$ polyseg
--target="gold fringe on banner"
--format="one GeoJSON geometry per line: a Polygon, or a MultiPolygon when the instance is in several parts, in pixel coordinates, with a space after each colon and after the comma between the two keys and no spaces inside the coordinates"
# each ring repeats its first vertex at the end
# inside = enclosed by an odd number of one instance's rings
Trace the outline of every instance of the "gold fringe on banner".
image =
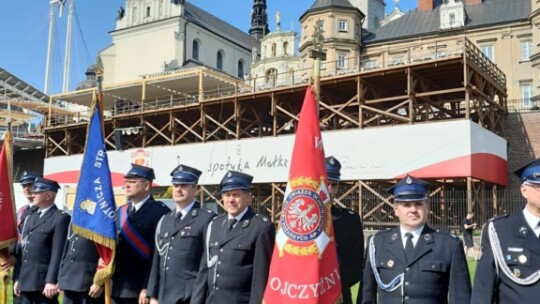
{"type": "Polygon", "coordinates": [[[94,277],[94,283],[101,286],[104,284],[105,280],[109,279],[113,273],[114,269],[113,267],[115,256],[116,240],[111,239],[98,234],[91,230],[72,224],[72,228],[75,233],[83,237],[93,241],[112,250],[112,255],[110,263],[108,264],[106,268],[97,271],[94,277]]]}

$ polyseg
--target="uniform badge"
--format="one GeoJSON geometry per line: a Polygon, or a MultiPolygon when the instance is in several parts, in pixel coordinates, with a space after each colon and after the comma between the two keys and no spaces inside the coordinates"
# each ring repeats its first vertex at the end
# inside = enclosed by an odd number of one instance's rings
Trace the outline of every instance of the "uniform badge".
{"type": "Polygon", "coordinates": [[[513,271],[514,276],[519,278],[521,275],[521,273],[519,269],[518,268],[514,268],[513,271]]]}
{"type": "Polygon", "coordinates": [[[232,173],[230,172],[228,172],[227,177],[232,177],[232,173]]]}
{"type": "Polygon", "coordinates": [[[181,233],[181,236],[183,236],[185,235],[185,231],[181,231],[180,235],[181,233]]]}
{"type": "Polygon", "coordinates": [[[406,183],[410,185],[411,183],[412,185],[413,181],[411,177],[409,176],[407,176],[406,181],[406,183]]]}
{"type": "Polygon", "coordinates": [[[192,216],[196,216],[198,213],[197,209],[193,209],[191,213],[192,216]]]}
{"type": "Polygon", "coordinates": [[[426,242],[432,241],[431,240],[431,234],[425,234],[423,237],[426,242]]]}
{"type": "Polygon", "coordinates": [[[244,220],[242,224],[243,229],[244,228],[248,226],[249,224],[249,220],[244,220]]]}
{"type": "Polygon", "coordinates": [[[393,267],[394,265],[394,261],[392,260],[388,260],[387,265],[389,267],[393,267]]]}
{"type": "Polygon", "coordinates": [[[168,233],[167,231],[164,235],[165,238],[167,238],[169,234],[168,233]]]}
{"type": "Polygon", "coordinates": [[[525,227],[520,227],[519,232],[523,235],[525,236],[527,234],[527,230],[529,230],[525,227]]]}
{"type": "Polygon", "coordinates": [[[178,171],[183,171],[183,169],[182,165],[179,165],[178,167],[178,171]]]}
{"type": "Polygon", "coordinates": [[[508,247],[507,251],[510,252],[521,252],[519,253],[523,252],[523,248],[513,247],[508,247]]]}
{"type": "Polygon", "coordinates": [[[398,236],[397,233],[394,233],[391,237],[392,241],[395,241],[396,240],[398,236]]]}
{"type": "Polygon", "coordinates": [[[527,258],[526,256],[522,254],[523,255],[518,256],[518,262],[522,264],[525,264],[527,262],[527,258]]]}

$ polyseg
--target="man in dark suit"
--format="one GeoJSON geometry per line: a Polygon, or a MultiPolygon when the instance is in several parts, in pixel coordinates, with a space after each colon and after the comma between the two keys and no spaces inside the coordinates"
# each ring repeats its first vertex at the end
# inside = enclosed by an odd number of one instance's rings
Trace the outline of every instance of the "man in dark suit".
{"type": "Polygon", "coordinates": [[[63,304],[98,304],[105,303],[102,295],[103,291],[103,287],[94,283],[94,276],[97,270],[98,262],[100,257],[95,244],[90,240],[74,234],[70,228],[68,235],[66,244],[64,250],[58,277],[58,287],[63,293],[63,304]]]}
{"type": "Polygon", "coordinates": [[[361,280],[362,274],[364,247],[363,227],[359,215],[353,211],[338,204],[335,200],[341,178],[340,170],[341,166],[340,162],[332,156],[325,159],[328,182],[329,180],[328,189],[332,203],[331,212],[333,224],[341,278],[343,304],[352,304],[352,300],[350,288],[361,280]]]}
{"type": "Polygon", "coordinates": [[[274,225],[265,217],[254,213],[249,206],[252,200],[251,187],[252,176],[239,172],[229,171],[222,180],[220,185],[224,207],[227,213],[214,218],[206,231],[204,252],[191,303],[200,304],[227,304],[242,303],[261,304],[268,277],[270,261],[274,244],[275,230],[274,225]]]}
{"type": "MultiPolygon", "coordinates": [[[[19,247],[21,239],[22,229],[26,218],[33,212],[38,208],[33,206],[34,205],[32,201],[33,197],[32,189],[35,181],[35,179],[41,176],[33,172],[28,171],[24,171],[19,181],[19,183],[23,189],[23,193],[26,199],[24,206],[20,207],[17,211],[17,230],[19,238],[18,243],[9,247],[9,251],[10,255],[4,264],[0,265],[0,271],[9,269],[17,264],[17,260],[21,257],[16,255],[20,253],[19,247]]],[[[15,304],[19,303],[20,299],[19,297],[14,297],[14,302],[15,304]]]]}
{"type": "Polygon", "coordinates": [[[21,297],[21,303],[27,304],[40,303],[58,303],[58,295],[57,280],[59,267],[66,238],[70,217],[64,212],[58,209],[54,203],[57,191],[60,187],[56,181],[43,178],[37,178],[32,189],[32,201],[38,209],[27,217],[22,234],[20,259],[14,277],[15,282],[13,287],[15,295],[21,297]]]}
{"type": "Polygon", "coordinates": [[[125,176],[125,187],[128,203],[117,209],[119,234],[115,262],[115,271],[112,277],[112,301],[117,304],[146,304],[150,302],[146,292],[154,248],[154,235],[157,224],[161,217],[171,210],[164,203],[154,200],[151,194],[151,184],[155,177],[153,169],[148,167],[134,164],[125,176]]]}
{"type": "Polygon", "coordinates": [[[540,226],[540,158],[514,172],[521,180],[521,193],[526,201],[525,207],[516,213],[492,219],[483,227],[480,258],[477,262],[471,303],[538,303],[540,291],[540,226]]]}
{"type": "Polygon", "coordinates": [[[197,183],[202,171],[185,165],[178,165],[171,174],[173,187],[172,196],[176,203],[176,208],[161,218],[156,230],[155,248],[150,276],[147,291],[147,296],[151,297],[151,304],[163,303],[178,304],[188,304],[191,298],[194,283],[198,273],[204,246],[203,234],[209,223],[215,215],[211,210],[201,209],[200,203],[195,200],[197,192],[197,183]]]}
{"type": "Polygon", "coordinates": [[[442,304],[446,303],[459,304],[469,303],[471,290],[470,278],[461,240],[457,237],[449,233],[434,230],[426,224],[429,212],[427,183],[409,175],[392,187],[389,192],[394,195],[394,211],[399,220],[399,227],[378,233],[369,238],[362,285],[362,296],[361,303],[375,303],[388,304],[401,303],[442,304]]]}

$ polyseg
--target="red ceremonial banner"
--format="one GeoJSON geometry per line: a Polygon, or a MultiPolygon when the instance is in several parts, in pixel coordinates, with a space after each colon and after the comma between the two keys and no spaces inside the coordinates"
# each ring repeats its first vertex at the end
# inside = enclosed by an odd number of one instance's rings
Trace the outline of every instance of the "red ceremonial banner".
{"type": "Polygon", "coordinates": [[[17,239],[17,226],[15,212],[15,202],[13,196],[12,167],[11,133],[10,131],[6,131],[0,155],[0,176],[2,177],[0,180],[0,249],[5,248],[12,244],[16,243],[17,239]]]}
{"type": "Polygon", "coordinates": [[[288,183],[284,198],[281,216],[276,236],[276,240],[263,302],[267,304],[299,303],[312,304],[318,303],[323,304],[337,303],[340,299],[341,291],[341,283],[330,208],[331,204],[327,187],[326,169],[324,162],[324,151],[320,128],[316,101],[310,86],[308,86],[301,112],[293,149],[288,183]]]}

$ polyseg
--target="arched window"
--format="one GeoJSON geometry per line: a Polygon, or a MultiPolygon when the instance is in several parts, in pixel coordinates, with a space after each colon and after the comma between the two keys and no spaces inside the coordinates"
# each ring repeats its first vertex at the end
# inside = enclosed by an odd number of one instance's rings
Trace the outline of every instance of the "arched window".
{"type": "Polygon", "coordinates": [[[277,48],[276,43],[272,43],[271,47],[271,51],[272,55],[270,56],[274,57],[276,56],[277,48]]]}
{"type": "Polygon", "coordinates": [[[237,71],[238,71],[237,75],[239,78],[243,78],[244,76],[244,63],[242,59],[241,58],[238,62],[237,67],[237,71]]]}
{"type": "Polygon", "coordinates": [[[266,77],[265,78],[267,84],[273,87],[275,86],[275,82],[277,77],[278,70],[274,68],[271,68],[267,70],[265,74],[266,77]]]}
{"type": "Polygon", "coordinates": [[[199,42],[197,40],[193,40],[192,47],[192,58],[196,60],[199,60],[199,42]]]}
{"type": "Polygon", "coordinates": [[[286,40],[283,44],[283,53],[284,55],[288,55],[288,43],[286,40]]]}
{"type": "Polygon", "coordinates": [[[222,70],[223,70],[223,61],[224,57],[222,49],[217,52],[216,67],[217,69],[222,70]]]}

